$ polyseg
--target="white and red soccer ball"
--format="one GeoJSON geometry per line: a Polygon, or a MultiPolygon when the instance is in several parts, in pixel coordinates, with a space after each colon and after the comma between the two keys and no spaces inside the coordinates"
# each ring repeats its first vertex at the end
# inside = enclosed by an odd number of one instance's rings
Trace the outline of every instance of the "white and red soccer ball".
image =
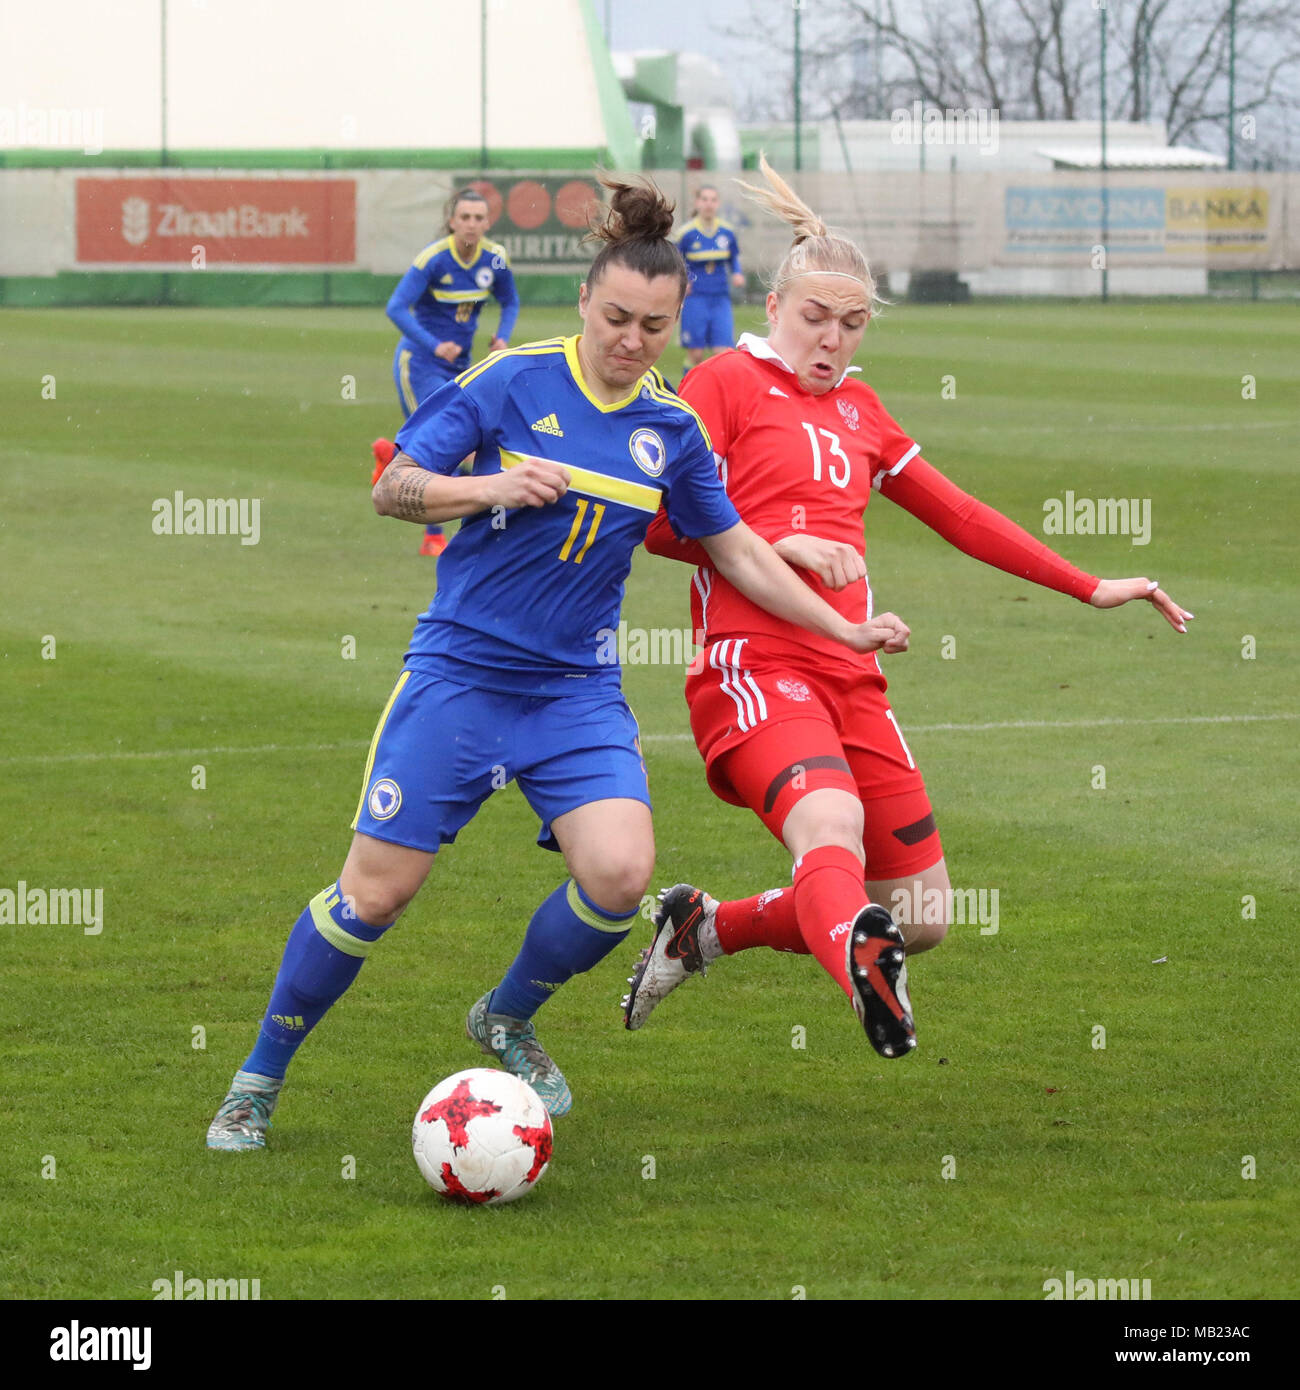
{"type": "Polygon", "coordinates": [[[468,1205],[493,1205],[513,1201],[527,1193],[544,1174],[552,1153],[553,1135],[551,1119],[539,1097],[525,1082],[507,1072],[475,1067],[449,1076],[432,1088],[418,1107],[412,1130],[413,1157],[425,1179],[445,1200],[468,1205]]]}

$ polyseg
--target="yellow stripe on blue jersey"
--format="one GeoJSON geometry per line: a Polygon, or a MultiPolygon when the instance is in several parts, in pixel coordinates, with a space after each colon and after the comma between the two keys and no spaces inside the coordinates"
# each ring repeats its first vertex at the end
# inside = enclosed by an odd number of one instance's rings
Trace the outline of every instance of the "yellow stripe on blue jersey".
{"type": "Polygon", "coordinates": [[[564,340],[564,350],[569,369],[575,382],[591,404],[602,413],[609,413],[623,409],[639,398],[643,386],[648,385],[649,371],[636,381],[626,397],[612,403],[603,402],[590,391],[583,375],[579,358],[577,345],[581,335],[575,335],[564,340]]]}
{"type": "Polygon", "coordinates": [[[517,356],[541,356],[550,353],[564,353],[565,339],[558,337],[550,340],[541,340],[515,348],[502,349],[490,354],[477,364],[458,375],[454,380],[463,387],[471,383],[490,367],[501,360],[517,356]]]}
{"type": "Polygon", "coordinates": [[[555,463],[565,468],[570,474],[570,490],[618,503],[653,515],[658,511],[663,489],[632,482],[589,470],[557,458],[543,459],[539,456],[501,448],[502,469],[517,467],[523,462],[540,461],[555,463]]]}
{"type": "Polygon", "coordinates": [[[709,447],[711,442],[703,420],[689,404],[673,392],[657,367],[651,367],[635,384],[627,396],[613,403],[601,402],[589,389],[584,378],[578,353],[579,334],[566,338],[559,337],[497,351],[457,376],[454,380],[463,387],[468,386],[496,364],[520,357],[542,356],[562,352],[574,382],[592,406],[603,414],[625,409],[646,392],[662,404],[683,412],[694,420],[709,447]]]}
{"type": "Polygon", "coordinates": [[[423,270],[430,260],[441,251],[445,250],[451,245],[453,237],[447,236],[425,247],[414,259],[413,265],[423,270]]]}
{"type": "Polygon", "coordinates": [[[712,449],[711,439],[702,419],[689,404],[667,388],[659,388],[653,385],[648,386],[654,398],[665,404],[681,410],[693,418],[698,425],[706,443],[712,449]]]}

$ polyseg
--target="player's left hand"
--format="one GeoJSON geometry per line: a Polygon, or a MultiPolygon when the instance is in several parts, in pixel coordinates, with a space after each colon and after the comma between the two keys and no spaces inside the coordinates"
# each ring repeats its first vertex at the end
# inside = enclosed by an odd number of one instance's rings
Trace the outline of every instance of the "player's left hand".
{"type": "Polygon", "coordinates": [[[744,274],[738,272],[733,274],[732,279],[732,286],[738,289],[744,289],[746,282],[744,274]]]}
{"type": "Polygon", "coordinates": [[[786,563],[815,573],[829,589],[837,592],[864,578],[866,574],[865,562],[853,546],[804,533],[798,533],[781,538],[773,543],[773,549],[786,563]]]}
{"type": "Polygon", "coordinates": [[[886,612],[864,622],[851,627],[846,643],[853,650],[864,653],[879,651],[890,654],[906,651],[909,645],[910,629],[898,616],[890,612],[886,612]]]}
{"type": "Polygon", "coordinates": [[[1089,602],[1093,606],[1100,609],[1115,608],[1133,600],[1145,599],[1150,602],[1174,629],[1184,635],[1187,631],[1186,622],[1195,616],[1180,607],[1155,582],[1143,577],[1113,580],[1101,579],[1089,602]]]}
{"type": "Polygon", "coordinates": [[[495,352],[504,350],[508,348],[508,342],[498,336],[491,339],[489,345],[489,352],[495,352]]]}

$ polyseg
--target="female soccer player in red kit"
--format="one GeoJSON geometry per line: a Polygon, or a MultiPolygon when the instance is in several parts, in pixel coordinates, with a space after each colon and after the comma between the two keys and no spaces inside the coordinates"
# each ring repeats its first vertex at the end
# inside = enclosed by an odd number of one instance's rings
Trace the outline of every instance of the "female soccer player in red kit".
{"type": "MultiPolygon", "coordinates": [[[[627,1028],[639,1028],[662,997],[717,956],[759,946],[814,955],[849,997],[875,1049],[886,1058],[906,1055],[916,1044],[904,955],[932,948],[946,935],[947,921],[896,924],[884,906],[898,889],[951,896],[940,839],[923,780],[890,709],[877,654],[857,656],[763,613],[717,574],[699,545],[677,539],[662,511],[646,536],[646,549],[697,565],[691,595],[694,631],[703,632],[703,650],[685,684],[692,728],[713,791],[725,801],[749,806],[794,857],[793,887],[723,904],[685,883],[663,894],[654,940],[637,967],[624,1008],[627,1028]]],[[[744,520],[844,616],[860,622],[873,611],[864,558],[863,515],[873,489],[904,508],[963,551],[991,565],[1103,609],[1146,598],[1182,634],[1190,616],[1148,579],[1100,580],[1077,569],[996,511],[963,492],[920,457],[920,450],[850,365],[875,306],[875,287],[865,258],[854,244],[834,235],[763,160],[767,190],[744,185],[752,198],[791,225],[795,238],[767,298],[768,339],[743,334],[737,347],[691,370],[680,391],[705,422],[727,491],[744,520]]]]}

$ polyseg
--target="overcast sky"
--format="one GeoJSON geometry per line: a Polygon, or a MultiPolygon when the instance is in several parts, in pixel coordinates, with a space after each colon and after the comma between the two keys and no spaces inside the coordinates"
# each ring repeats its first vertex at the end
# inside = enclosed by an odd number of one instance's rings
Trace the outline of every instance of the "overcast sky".
{"type": "Polygon", "coordinates": [[[730,52],[734,62],[736,44],[719,34],[718,29],[741,22],[750,10],[747,0],[594,0],[597,18],[604,24],[608,13],[612,32],[610,36],[612,49],[661,48],[698,51],[724,63],[730,52]]]}

